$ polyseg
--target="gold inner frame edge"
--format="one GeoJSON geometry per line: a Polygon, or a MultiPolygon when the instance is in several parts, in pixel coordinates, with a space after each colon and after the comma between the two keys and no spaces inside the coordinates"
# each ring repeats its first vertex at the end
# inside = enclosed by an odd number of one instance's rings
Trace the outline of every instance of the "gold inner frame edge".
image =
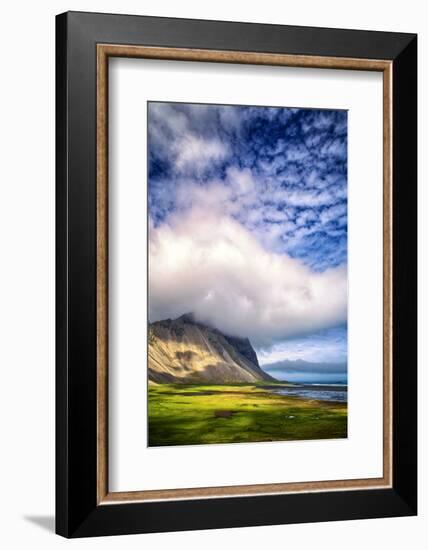
{"type": "Polygon", "coordinates": [[[97,505],[107,505],[113,503],[231,497],[272,494],[386,488],[392,486],[392,252],[392,61],[333,57],[177,48],[134,46],[115,44],[97,44],[97,146],[97,166],[96,187],[97,209],[96,217],[97,231],[96,253],[97,257],[97,365],[97,505]],[[233,486],[118,492],[109,492],[108,483],[108,61],[109,57],[124,57],[171,60],[283,66],[292,67],[374,71],[383,72],[383,477],[377,478],[261,484],[233,486]]]}

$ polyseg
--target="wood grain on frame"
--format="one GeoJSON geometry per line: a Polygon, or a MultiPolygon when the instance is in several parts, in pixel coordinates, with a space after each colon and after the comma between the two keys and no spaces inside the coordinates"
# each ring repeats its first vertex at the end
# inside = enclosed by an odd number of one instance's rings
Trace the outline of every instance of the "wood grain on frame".
{"type": "Polygon", "coordinates": [[[372,60],[352,58],[326,57],[192,49],[98,44],[97,49],[97,500],[98,504],[163,500],[171,499],[208,498],[338,490],[387,488],[392,487],[392,256],[392,61],[372,60]],[[263,484],[234,486],[121,492],[109,492],[108,487],[108,61],[109,57],[124,57],[205,62],[212,62],[316,68],[376,71],[383,73],[383,321],[383,473],[382,478],[263,484]]]}
{"type": "Polygon", "coordinates": [[[96,289],[97,301],[97,332],[96,337],[97,345],[97,501],[99,502],[108,494],[108,352],[108,57],[102,55],[99,48],[97,55],[97,172],[96,199],[97,249],[96,253],[97,271],[96,289]]]}

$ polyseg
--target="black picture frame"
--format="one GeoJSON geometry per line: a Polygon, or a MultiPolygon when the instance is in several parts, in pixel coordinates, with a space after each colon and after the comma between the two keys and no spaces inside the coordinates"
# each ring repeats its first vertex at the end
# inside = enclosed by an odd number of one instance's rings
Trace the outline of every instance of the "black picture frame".
{"type": "Polygon", "coordinates": [[[56,17],[56,410],[56,533],[66,537],[77,537],[341,520],[415,515],[417,510],[417,148],[417,35],[411,34],[255,24],[73,12],[67,12],[56,17]],[[328,491],[219,498],[97,504],[97,389],[96,240],[97,234],[96,217],[97,127],[96,110],[96,47],[99,43],[162,47],[340,57],[391,61],[393,101],[392,116],[392,277],[392,321],[393,479],[391,488],[328,491]]]}

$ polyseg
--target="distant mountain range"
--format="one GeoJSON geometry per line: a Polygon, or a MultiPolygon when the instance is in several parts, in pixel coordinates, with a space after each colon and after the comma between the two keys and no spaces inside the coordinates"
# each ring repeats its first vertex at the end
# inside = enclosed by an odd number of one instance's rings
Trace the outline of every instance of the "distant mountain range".
{"type": "Polygon", "coordinates": [[[242,382],[272,381],[276,380],[260,368],[256,354],[248,338],[239,338],[226,335],[217,329],[196,321],[194,314],[186,314],[174,320],[170,319],[154,322],[149,325],[148,354],[148,373],[149,381],[159,383],[216,383],[220,384],[242,382]]]}
{"type": "Polygon", "coordinates": [[[347,372],[347,363],[321,362],[310,362],[300,359],[295,360],[284,360],[274,363],[264,365],[265,369],[270,372],[280,371],[302,373],[308,372],[315,373],[328,374],[332,373],[337,374],[342,374],[347,372]]]}

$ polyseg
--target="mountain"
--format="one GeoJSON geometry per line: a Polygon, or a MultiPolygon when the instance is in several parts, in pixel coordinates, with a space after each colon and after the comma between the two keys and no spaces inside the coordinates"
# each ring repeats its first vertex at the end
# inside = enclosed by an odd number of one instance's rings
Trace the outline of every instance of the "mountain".
{"type": "Polygon", "coordinates": [[[287,380],[288,382],[305,383],[320,383],[324,384],[343,383],[347,383],[347,362],[312,362],[299,359],[295,360],[284,360],[274,363],[262,365],[269,374],[274,376],[278,380],[287,380]]]}
{"type": "Polygon", "coordinates": [[[305,361],[301,359],[295,360],[283,360],[278,362],[265,365],[264,368],[269,371],[305,372],[328,374],[327,373],[347,374],[347,363],[345,362],[340,363],[332,362],[324,362],[320,363],[305,361]]]}
{"type": "Polygon", "coordinates": [[[149,381],[160,383],[223,383],[269,381],[276,380],[259,367],[257,356],[248,338],[240,338],[228,336],[216,329],[195,320],[193,314],[186,314],[174,320],[168,319],[149,324],[148,354],[148,371],[149,381]]]}

